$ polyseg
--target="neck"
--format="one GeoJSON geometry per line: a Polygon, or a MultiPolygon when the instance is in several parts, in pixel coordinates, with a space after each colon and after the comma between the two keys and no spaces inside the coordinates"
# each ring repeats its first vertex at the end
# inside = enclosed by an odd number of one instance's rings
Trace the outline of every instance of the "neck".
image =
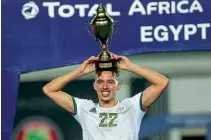
{"type": "Polygon", "coordinates": [[[99,103],[100,107],[105,108],[109,108],[113,107],[117,104],[117,100],[114,98],[108,101],[99,100],[99,103]]]}

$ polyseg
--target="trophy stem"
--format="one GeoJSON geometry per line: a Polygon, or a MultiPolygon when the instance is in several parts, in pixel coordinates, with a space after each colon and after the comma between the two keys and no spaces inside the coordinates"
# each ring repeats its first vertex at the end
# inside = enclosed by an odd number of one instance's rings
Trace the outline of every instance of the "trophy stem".
{"type": "Polygon", "coordinates": [[[112,55],[108,52],[108,48],[107,44],[102,44],[101,47],[101,53],[99,55],[100,61],[106,62],[110,60],[111,56],[112,55]]]}
{"type": "Polygon", "coordinates": [[[107,44],[102,44],[101,48],[103,52],[104,51],[108,51],[108,47],[107,44]]]}

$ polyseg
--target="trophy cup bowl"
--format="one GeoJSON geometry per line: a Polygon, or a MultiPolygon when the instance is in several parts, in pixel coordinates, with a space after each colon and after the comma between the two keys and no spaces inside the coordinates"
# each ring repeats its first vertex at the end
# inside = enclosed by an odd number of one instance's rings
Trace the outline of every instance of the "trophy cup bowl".
{"type": "Polygon", "coordinates": [[[114,21],[107,13],[105,7],[101,4],[100,4],[97,9],[97,13],[90,23],[92,29],[93,35],[98,42],[100,43],[101,47],[101,51],[99,55],[99,60],[100,61],[96,62],[96,69],[99,70],[104,70],[117,69],[117,66],[116,61],[109,59],[111,58],[111,54],[108,50],[108,40],[112,38],[113,36],[113,31],[114,21]]]}

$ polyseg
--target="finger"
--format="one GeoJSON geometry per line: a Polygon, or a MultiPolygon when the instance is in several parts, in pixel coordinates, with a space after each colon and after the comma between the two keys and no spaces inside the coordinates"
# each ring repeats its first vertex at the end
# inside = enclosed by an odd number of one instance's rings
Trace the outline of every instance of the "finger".
{"type": "Polygon", "coordinates": [[[86,64],[90,61],[86,60],[82,63],[86,64]]]}
{"type": "Polygon", "coordinates": [[[111,56],[116,57],[117,57],[117,55],[113,53],[111,53],[111,56]]]}
{"type": "Polygon", "coordinates": [[[113,53],[111,53],[111,60],[117,60],[118,58],[118,56],[113,53]]]}
{"type": "Polygon", "coordinates": [[[94,59],[96,57],[92,56],[87,60],[89,61],[94,59]]]}
{"type": "Polygon", "coordinates": [[[89,59],[88,64],[92,64],[96,62],[95,60],[90,60],[89,59]]]}
{"type": "Polygon", "coordinates": [[[117,59],[115,60],[119,60],[123,59],[123,56],[117,55],[115,55],[113,56],[117,59]]]}
{"type": "Polygon", "coordinates": [[[110,60],[115,60],[117,59],[113,56],[111,56],[110,60]]]}
{"type": "Polygon", "coordinates": [[[116,56],[114,57],[117,61],[122,60],[122,57],[120,56],[116,56]]]}
{"type": "Polygon", "coordinates": [[[99,57],[92,57],[92,60],[99,60],[99,57]]]}
{"type": "Polygon", "coordinates": [[[88,62],[93,62],[99,60],[99,58],[94,56],[91,56],[88,60],[88,62]]]}

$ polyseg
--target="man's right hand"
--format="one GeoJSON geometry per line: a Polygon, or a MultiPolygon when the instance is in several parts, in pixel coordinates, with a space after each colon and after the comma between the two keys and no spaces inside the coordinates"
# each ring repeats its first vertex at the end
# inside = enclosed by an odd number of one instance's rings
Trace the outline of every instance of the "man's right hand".
{"type": "Polygon", "coordinates": [[[95,66],[95,62],[98,61],[99,61],[99,57],[91,56],[90,58],[86,60],[81,64],[77,70],[78,70],[81,75],[86,75],[92,72],[96,69],[95,66]]]}
{"type": "Polygon", "coordinates": [[[69,112],[70,112],[74,114],[76,112],[74,107],[73,98],[68,94],[62,91],[62,90],[67,84],[81,76],[84,75],[88,74],[94,71],[95,70],[95,66],[94,64],[97,60],[98,62],[98,57],[95,57],[93,56],[83,62],[77,69],[76,71],[68,73],[58,77],[47,84],[43,87],[43,92],[51,99],[57,104],[69,112]]]}

